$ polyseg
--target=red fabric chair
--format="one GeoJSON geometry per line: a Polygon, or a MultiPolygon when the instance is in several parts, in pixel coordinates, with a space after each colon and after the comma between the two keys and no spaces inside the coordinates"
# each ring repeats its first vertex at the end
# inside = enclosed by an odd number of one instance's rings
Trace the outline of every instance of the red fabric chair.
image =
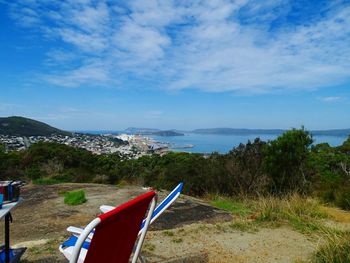
{"type": "Polygon", "coordinates": [[[84,231],[79,237],[74,247],[60,247],[60,251],[66,256],[70,263],[82,262],[87,263],[103,262],[118,263],[125,263],[129,262],[130,256],[132,254],[138,235],[139,230],[148,208],[149,208],[146,220],[147,227],[140,237],[133,256],[132,262],[136,262],[139,253],[141,249],[152,214],[156,204],[156,193],[152,191],[142,195],[106,213],[101,215],[92,221],[85,227],[84,231]],[[95,227],[95,231],[88,250],[81,247],[89,234],[95,227]]]}

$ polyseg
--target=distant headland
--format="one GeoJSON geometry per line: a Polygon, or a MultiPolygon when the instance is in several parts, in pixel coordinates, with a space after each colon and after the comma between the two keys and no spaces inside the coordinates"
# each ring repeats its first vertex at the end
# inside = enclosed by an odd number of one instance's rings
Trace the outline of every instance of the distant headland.
{"type": "MultiPolygon", "coordinates": [[[[183,136],[187,133],[208,135],[212,134],[221,135],[274,135],[280,135],[287,131],[286,129],[257,129],[235,128],[204,128],[184,131],[175,129],[163,130],[155,128],[145,128],[129,127],[120,133],[162,136],[166,137],[177,136],[183,136]]],[[[53,135],[71,136],[72,132],[61,130],[39,121],[19,116],[12,116],[10,117],[0,117],[0,134],[14,136],[44,136],[53,135]]],[[[348,136],[350,133],[350,129],[329,129],[327,130],[311,130],[310,133],[316,136],[348,136]]]]}

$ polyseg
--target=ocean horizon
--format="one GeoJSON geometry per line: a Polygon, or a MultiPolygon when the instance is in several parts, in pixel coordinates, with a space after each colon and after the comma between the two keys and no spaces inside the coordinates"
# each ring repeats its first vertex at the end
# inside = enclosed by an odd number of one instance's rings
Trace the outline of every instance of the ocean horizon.
{"type": "MultiPolygon", "coordinates": [[[[171,151],[180,152],[203,153],[207,153],[218,152],[223,154],[227,153],[235,147],[242,143],[244,144],[249,141],[253,141],[257,138],[259,138],[263,141],[275,140],[280,134],[260,134],[238,135],[209,134],[185,133],[185,136],[167,136],[145,135],[142,136],[151,138],[160,143],[166,143],[177,148],[171,149],[171,151]],[[183,146],[193,145],[193,148],[187,148],[183,146]]],[[[347,136],[313,135],[314,144],[327,143],[331,146],[340,146],[347,138],[347,136]]],[[[78,131],[81,132],[98,135],[107,134],[125,134],[125,131],[78,131]]]]}

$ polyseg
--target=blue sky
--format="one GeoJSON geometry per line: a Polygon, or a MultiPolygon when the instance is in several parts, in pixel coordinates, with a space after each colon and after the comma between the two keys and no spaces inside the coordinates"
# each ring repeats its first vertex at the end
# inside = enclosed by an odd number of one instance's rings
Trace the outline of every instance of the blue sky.
{"type": "Polygon", "coordinates": [[[350,1],[287,1],[283,0],[187,1],[148,0],[116,1],[64,0],[60,1],[42,0],[10,1],[0,0],[0,116],[20,115],[37,119],[63,129],[74,130],[120,130],[130,126],[143,127],[189,129],[210,127],[257,128],[285,128],[305,126],[310,129],[350,128],[350,14],[350,1]]]}

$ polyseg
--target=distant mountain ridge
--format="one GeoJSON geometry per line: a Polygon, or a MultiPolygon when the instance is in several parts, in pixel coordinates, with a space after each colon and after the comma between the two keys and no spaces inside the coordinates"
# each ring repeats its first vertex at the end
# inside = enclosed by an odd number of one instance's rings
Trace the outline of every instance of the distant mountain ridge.
{"type": "MultiPolygon", "coordinates": [[[[280,135],[287,131],[287,129],[258,129],[236,128],[226,128],[228,127],[220,128],[211,128],[195,129],[190,131],[186,131],[174,129],[168,130],[164,130],[149,128],[137,128],[133,127],[125,130],[125,132],[133,134],[151,135],[155,135],[164,134],[163,136],[176,136],[183,135],[187,133],[207,135],[259,135],[280,135]]],[[[316,136],[350,136],[350,129],[332,129],[330,130],[311,130],[310,133],[316,136]]]]}
{"type": "MultiPolygon", "coordinates": [[[[0,117],[0,135],[21,136],[48,136],[53,134],[67,136],[73,135],[72,133],[58,129],[42,122],[27,118],[18,116],[13,116],[9,117],[0,117]]],[[[202,134],[232,135],[257,135],[261,134],[274,135],[279,135],[288,130],[282,129],[256,129],[234,128],[217,128],[197,129],[190,131],[185,131],[173,129],[169,130],[165,130],[150,128],[145,128],[129,127],[123,132],[134,134],[166,136],[182,136],[187,133],[202,134]]],[[[311,134],[317,136],[350,136],[350,129],[331,129],[329,130],[316,130],[310,131],[311,134]]]]}
{"type": "Polygon", "coordinates": [[[145,128],[129,127],[123,131],[127,132],[125,133],[138,134],[145,134],[143,135],[151,134],[155,132],[160,132],[161,130],[159,129],[145,128]]]}
{"type": "Polygon", "coordinates": [[[235,128],[210,128],[206,129],[196,129],[192,131],[191,132],[191,133],[202,134],[209,134],[238,135],[257,134],[270,134],[277,135],[281,134],[286,131],[282,129],[255,129],[235,128]]]}
{"type": "Polygon", "coordinates": [[[333,130],[317,130],[311,131],[312,136],[313,135],[336,136],[345,136],[343,135],[349,136],[350,134],[350,129],[335,129],[333,130]]]}
{"type": "MultiPolygon", "coordinates": [[[[224,128],[210,128],[208,129],[198,129],[191,131],[191,133],[202,134],[211,134],[232,135],[244,135],[265,134],[280,135],[288,130],[280,129],[246,129],[224,128]]],[[[311,134],[317,136],[315,135],[332,136],[349,136],[350,134],[350,129],[336,129],[332,130],[318,130],[310,131],[311,134]]]]}
{"type": "Polygon", "coordinates": [[[70,136],[72,133],[55,128],[49,125],[42,122],[27,118],[18,116],[12,116],[10,117],[0,117],[0,134],[4,135],[17,136],[47,136],[55,134],[56,135],[70,136]]]}
{"type": "MultiPolygon", "coordinates": [[[[280,135],[288,130],[282,129],[256,129],[234,128],[209,128],[207,129],[196,129],[192,131],[191,132],[191,133],[200,134],[210,134],[233,135],[252,135],[256,134],[275,135],[280,135]]],[[[329,130],[312,130],[309,132],[313,135],[322,136],[346,136],[350,135],[350,129],[333,129],[329,130]]]]}
{"type": "Polygon", "coordinates": [[[135,134],[149,135],[164,136],[166,137],[171,136],[183,136],[184,134],[180,132],[173,130],[164,130],[148,128],[142,128],[130,127],[124,130],[124,131],[128,133],[135,134]]]}

